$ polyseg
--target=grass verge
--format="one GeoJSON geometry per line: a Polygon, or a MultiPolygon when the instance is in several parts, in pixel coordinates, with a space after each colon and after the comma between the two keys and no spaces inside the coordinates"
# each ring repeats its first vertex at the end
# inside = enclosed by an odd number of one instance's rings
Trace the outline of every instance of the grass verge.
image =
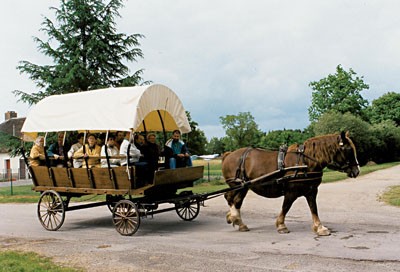
{"type": "Polygon", "coordinates": [[[392,186],[388,188],[388,190],[383,193],[381,197],[380,195],[380,200],[381,200],[388,204],[395,206],[400,207],[400,186],[392,186]]]}
{"type": "Polygon", "coordinates": [[[16,271],[31,272],[73,272],[84,271],[76,269],[65,267],[58,265],[52,262],[50,258],[43,257],[35,253],[30,252],[26,253],[25,252],[11,251],[7,250],[5,251],[0,251],[0,272],[12,272],[16,271]]]}

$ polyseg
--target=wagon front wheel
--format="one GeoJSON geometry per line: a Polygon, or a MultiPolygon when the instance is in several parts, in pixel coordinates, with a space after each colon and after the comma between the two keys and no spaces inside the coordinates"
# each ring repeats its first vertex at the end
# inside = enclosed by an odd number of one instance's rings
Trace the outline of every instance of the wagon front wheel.
{"type": "Polygon", "coordinates": [[[197,199],[189,199],[181,201],[180,201],[174,205],[177,213],[180,218],[186,221],[190,221],[194,219],[198,216],[200,209],[200,201],[197,199]]]}
{"type": "Polygon", "coordinates": [[[130,236],[134,234],[138,230],[140,223],[140,215],[136,204],[129,200],[122,200],[117,202],[114,208],[113,213],[113,222],[115,226],[117,231],[122,235],[126,236],[130,236]]]}
{"type": "Polygon", "coordinates": [[[64,221],[65,217],[65,208],[64,203],[60,195],[56,191],[50,190],[42,193],[39,200],[37,212],[39,220],[43,227],[47,230],[51,231],[55,231],[59,229],[62,225],[64,221]]]}

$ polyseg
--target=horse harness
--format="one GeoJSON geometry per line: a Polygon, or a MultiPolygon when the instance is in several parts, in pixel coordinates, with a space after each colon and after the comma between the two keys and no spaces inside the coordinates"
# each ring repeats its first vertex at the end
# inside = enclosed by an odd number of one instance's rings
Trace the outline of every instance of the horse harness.
{"type": "Polygon", "coordinates": [[[288,148],[286,145],[282,145],[279,149],[277,159],[278,169],[272,172],[252,180],[248,177],[246,172],[245,165],[245,161],[247,157],[253,149],[250,147],[245,150],[241,156],[239,160],[238,166],[235,177],[233,181],[239,181],[245,185],[249,185],[258,181],[263,180],[260,184],[265,185],[280,184],[289,182],[310,181],[316,181],[322,178],[322,171],[316,172],[308,172],[307,170],[308,166],[304,163],[304,157],[315,161],[316,160],[304,154],[305,146],[300,144],[295,152],[297,154],[296,165],[292,167],[285,167],[285,158],[288,152],[288,148]],[[293,174],[286,175],[288,171],[293,171],[293,174]]]}

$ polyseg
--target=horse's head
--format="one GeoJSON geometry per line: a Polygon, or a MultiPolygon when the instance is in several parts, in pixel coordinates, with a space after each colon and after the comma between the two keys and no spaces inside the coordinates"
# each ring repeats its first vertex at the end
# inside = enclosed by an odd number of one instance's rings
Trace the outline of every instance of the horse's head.
{"type": "Polygon", "coordinates": [[[337,138],[338,147],[336,152],[332,159],[332,161],[328,163],[327,168],[347,173],[348,177],[354,178],[358,176],[360,172],[360,167],[356,155],[356,150],[354,145],[352,141],[349,137],[349,133],[342,132],[337,138]]]}

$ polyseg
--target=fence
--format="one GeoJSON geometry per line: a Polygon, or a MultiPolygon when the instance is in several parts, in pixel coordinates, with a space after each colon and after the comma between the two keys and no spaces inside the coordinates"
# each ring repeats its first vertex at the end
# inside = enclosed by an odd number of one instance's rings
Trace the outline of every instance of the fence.
{"type": "Polygon", "coordinates": [[[28,179],[32,178],[30,176],[27,168],[22,168],[14,169],[8,168],[10,169],[3,169],[1,173],[0,180],[1,181],[12,181],[24,179],[28,179]]]}

